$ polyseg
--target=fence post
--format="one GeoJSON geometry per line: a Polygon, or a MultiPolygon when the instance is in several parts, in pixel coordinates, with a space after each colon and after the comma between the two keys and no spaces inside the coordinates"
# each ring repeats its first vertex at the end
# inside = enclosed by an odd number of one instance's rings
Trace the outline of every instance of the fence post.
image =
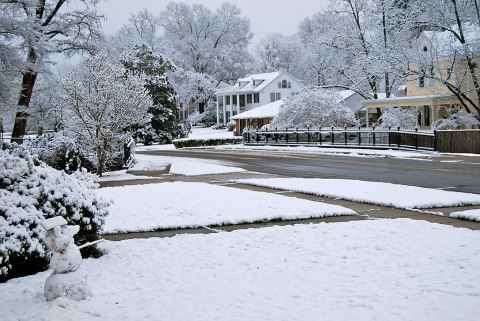
{"type": "Polygon", "coordinates": [[[437,132],[435,128],[434,129],[433,133],[434,131],[433,144],[433,150],[436,151],[437,151],[437,132]]]}
{"type": "Polygon", "coordinates": [[[375,126],[371,127],[373,128],[373,146],[375,146],[375,140],[376,136],[375,138],[376,135],[375,130],[375,126]]]}
{"type": "Polygon", "coordinates": [[[268,144],[269,134],[268,133],[268,129],[269,128],[265,127],[265,134],[266,140],[266,144],[268,144]]]}
{"type": "Polygon", "coordinates": [[[250,126],[248,126],[247,136],[247,140],[249,144],[250,142],[250,137],[251,131],[250,130],[250,126]]]}
{"type": "Polygon", "coordinates": [[[361,128],[362,127],[358,126],[358,132],[359,130],[358,134],[358,138],[359,142],[358,143],[360,147],[361,145],[361,128]]]}
{"type": "Polygon", "coordinates": [[[415,149],[418,150],[418,127],[415,127],[415,149]]]}
{"type": "Polygon", "coordinates": [[[319,130],[319,145],[322,145],[322,135],[321,130],[322,130],[320,125],[319,130]]]}
{"type": "Polygon", "coordinates": [[[285,135],[286,143],[287,145],[288,143],[288,128],[285,129],[285,134],[286,136],[285,135]]]}
{"type": "Polygon", "coordinates": [[[388,142],[390,148],[391,146],[391,126],[389,126],[388,129],[389,130],[388,135],[388,142]]]}
{"type": "Polygon", "coordinates": [[[307,126],[307,143],[310,144],[310,137],[309,126],[307,126]]]}
{"type": "Polygon", "coordinates": [[[334,128],[332,125],[331,130],[331,144],[334,145],[334,128]]]}
{"type": "Polygon", "coordinates": [[[258,125],[256,128],[256,142],[258,145],[259,141],[258,127],[258,125]]]}
{"type": "Polygon", "coordinates": [[[275,129],[275,140],[277,144],[278,142],[278,138],[279,134],[278,136],[278,130],[276,126],[275,129]]]}
{"type": "Polygon", "coordinates": [[[299,138],[298,127],[296,127],[296,141],[297,145],[299,142],[299,138]]]}
{"type": "Polygon", "coordinates": [[[347,127],[345,124],[344,129],[344,142],[346,146],[347,144],[347,133],[346,129],[347,131],[347,127]]]}
{"type": "Polygon", "coordinates": [[[397,132],[398,143],[397,141],[398,148],[400,148],[401,142],[400,130],[400,126],[397,127],[398,133],[397,132]]]}

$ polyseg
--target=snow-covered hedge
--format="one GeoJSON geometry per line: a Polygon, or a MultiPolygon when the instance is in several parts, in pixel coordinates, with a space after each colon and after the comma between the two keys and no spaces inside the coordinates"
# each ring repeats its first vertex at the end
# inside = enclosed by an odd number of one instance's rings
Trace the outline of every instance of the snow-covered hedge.
{"type": "Polygon", "coordinates": [[[63,170],[68,173],[74,172],[84,168],[91,172],[95,170],[93,163],[85,156],[85,154],[78,145],[72,138],[68,137],[62,132],[39,137],[31,142],[29,148],[33,153],[38,155],[39,159],[48,165],[58,170],[63,170]]]}
{"type": "MultiPolygon", "coordinates": [[[[22,148],[4,150],[0,148],[0,282],[15,277],[31,274],[46,269],[50,254],[45,245],[45,230],[39,225],[42,219],[60,215],[64,217],[70,225],[80,225],[80,231],[75,238],[76,244],[82,244],[98,239],[100,231],[108,214],[108,207],[109,203],[96,197],[95,190],[98,186],[95,181],[95,177],[85,172],[75,172],[69,175],[62,171],[55,170],[39,160],[36,156],[31,156],[30,152],[22,148]]],[[[93,247],[87,247],[82,254],[86,256],[94,256],[99,254],[97,249],[93,247]]]]}
{"type": "Polygon", "coordinates": [[[212,146],[223,145],[227,145],[238,144],[242,143],[242,139],[243,138],[240,137],[236,138],[223,138],[201,139],[178,139],[173,141],[173,143],[176,148],[195,147],[212,146]]]}

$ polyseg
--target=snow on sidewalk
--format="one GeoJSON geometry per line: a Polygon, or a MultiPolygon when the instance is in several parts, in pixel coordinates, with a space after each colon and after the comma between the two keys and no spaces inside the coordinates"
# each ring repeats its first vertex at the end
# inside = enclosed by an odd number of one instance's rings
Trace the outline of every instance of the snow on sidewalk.
{"type": "Polygon", "coordinates": [[[110,208],[104,229],[104,233],[117,233],[143,231],[171,228],[198,227],[209,225],[234,224],[276,219],[285,220],[290,219],[313,218],[344,215],[356,215],[357,213],[344,207],[283,196],[279,195],[200,183],[173,182],[175,183],[165,183],[103,188],[98,190],[98,194],[105,199],[112,199],[113,203],[110,208]]]}
{"type": "Polygon", "coordinates": [[[404,209],[415,209],[441,207],[447,207],[467,205],[480,205],[480,195],[474,194],[447,191],[396,184],[342,179],[320,179],[298,178],[271,178],[269,179],[246,179],[234,180],[235,182],[277,189],[304,193],[333,198],[338,198],[357,202],[373,204],[404,209]]]}
{"type": "Polygon", "coordinates": [[[357,221],[345,223],[301,225],[244,230],[204,235],[181,235],[171,238],[155,238],[117,242],[106,242],[102,245],[109,253],[99,259],[86,259],[81,267],[87,271],[94,297],[78,302],[62,299],[47,302],[43,296],[43,284],[49,272],[12,280],[0,285],[2,300],[0,307],[0,321],[27,320],[47,321],[134,320],[140,321],[163,320],[169,321],[188,320],[204,321],[217,320],[242,321],[246,320],[273,321],[353,320],[360,321],[380,320],[399,321],[409,320],[462,321],[477,321],[480,314],[480,245],[480,232],[420,221],[399,219],[392,220],[357,221]]]}

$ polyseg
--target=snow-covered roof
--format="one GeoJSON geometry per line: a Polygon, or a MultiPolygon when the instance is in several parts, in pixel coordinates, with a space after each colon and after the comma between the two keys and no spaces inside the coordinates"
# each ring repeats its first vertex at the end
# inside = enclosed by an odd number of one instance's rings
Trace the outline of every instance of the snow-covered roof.
{"type": "Polygon", "coordinates": [[[283,105],[284,101],[283,99],[270,103],[264,105],[247,111],[231,117],[231,119],[246,119],[265,118],[269,118],[277,116],[279,112],[280,107],[283,105]]]}
{"type": "Polygon", "coordinates": [[[338,93],[342,98],[344,100],[350,97],[356,93],[355,91],[351,90],[341,90],[343,91],[339,91],[338,93]]]}
{"type": "Polygon", "coordinates": [[[277,71],[278,72],[265,73],[249,75],[243,78],[239,78],[236,82],[234,86],[227,87],[225,88],[221,88],[216,91],[216,94],[229,93],[255,92],[260,92],[263,88],[283,74],[283,72],[277,71]]]}

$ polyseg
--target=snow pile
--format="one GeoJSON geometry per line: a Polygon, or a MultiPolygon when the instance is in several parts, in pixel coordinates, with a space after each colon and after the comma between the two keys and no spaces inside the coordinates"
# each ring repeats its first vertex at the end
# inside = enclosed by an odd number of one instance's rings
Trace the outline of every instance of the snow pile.
{"type": "Polygon", "coordinates": [[[275,321],[352,320],[363,321],[378,320],[401,321],[411,320],[460,321],[475,321],[480,314],[480,258],[479,254],[480,232],[414,220],[372,220],[343,223],[302,225],[243,230],[234,232],[203,235],[181,235],[170,238],[155,238],[104,243],[108,254],[97,260],[86,260],[81,266],[87,271],[93,294],[93,299],[78,302],[62,299],[47,302],[41,293],[47,273],[14,280],[0,286],[2,301],[0,316],[1,321],[36,320],[40,321],[101,320],[194,320],[199,321],[222,320],[236,321],[252,320],[275,321]]]}
{"type": "Polygon", "coordinates": [[[107,209],[108,203],[96,197],[95,192],[97,186],[94,176],[86,173],[76,172],[69,175],[64,172],[53,169],[29,154],[29,152],[21,148],[10,150],[0,150],[0,280],[39,271],[45,268],[49,254],[45,246],[45,230],[39,225],[43,217],[63,216],[69,224],[78,225],[82,228],[76,239],[77,243],[83,243],[97,239],[100,230],[108,213],[107,209]]]}
{"type": "Polygon", "coordinates": [[[474,210],[470,210],[453,212],[450,215],[450,217],[454,218],[463,219],[480,222],[480,209],[472,209],[474,210]]]}
{"type": "Polygon", "coordinates": [[[129,186],[103,188],[98,191],[100,195],[113,201],[104,229],[105,233],[118,233],[156,230],[161,229],[191,227],[199,227],[211,225],[234,224],[270,220],[280,220],[349,215],[356,215],[356,212],[344,207],[293,198],[272,194],[218,186],[202,183],[192,183],[176,182],[174,183],[165,183],[129,186]]]}
{"type": "Polygon", "coordinates": [[[405,209],[412,209],[474,205],[480,205],[480,195],[465,193],[447,191],[396,184],[353,180],[337,179],[319,179],[297,178],[272,178],[270,179],[245,179],[235,180],[235,182],[246,184],[322,196],[332,198],[339,198],[351,201],[405,209]]]}

